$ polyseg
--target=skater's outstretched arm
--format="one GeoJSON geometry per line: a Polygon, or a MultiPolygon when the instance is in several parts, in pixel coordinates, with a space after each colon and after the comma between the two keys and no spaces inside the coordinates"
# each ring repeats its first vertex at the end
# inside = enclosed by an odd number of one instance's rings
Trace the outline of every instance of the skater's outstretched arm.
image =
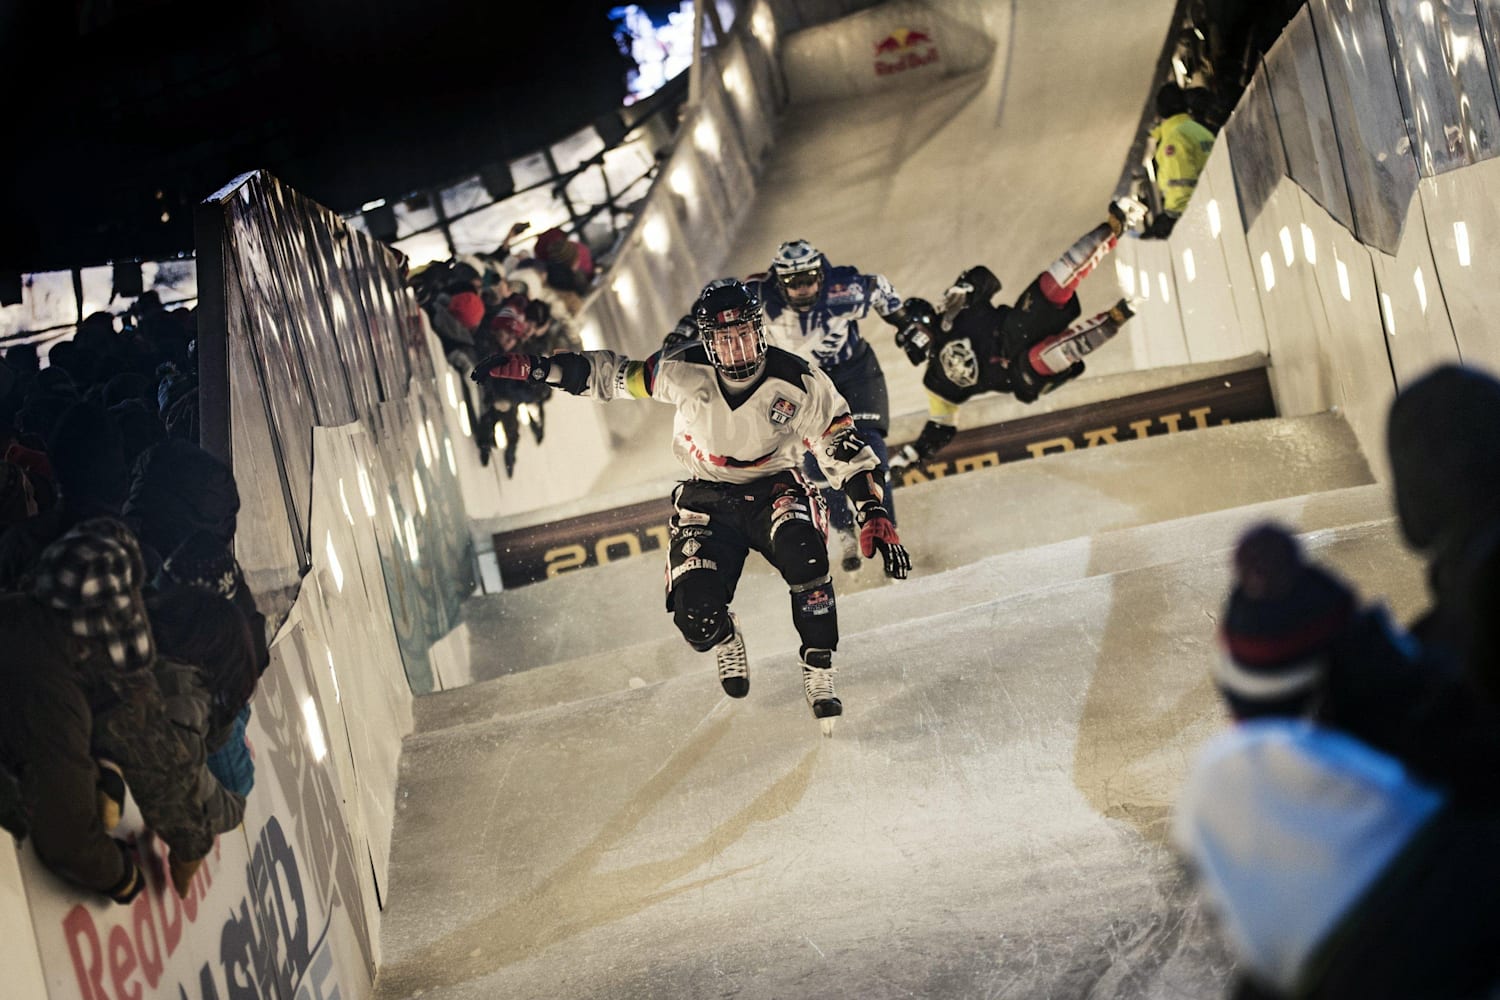
{"type": "Polygon", "coordinates": [[[643,362],[606,350],[577,352],[563,352],[546,357],[516,353],[500,353],[484,358],[471,373],[470,378],[480,384],[491,378],[537,382],[558,387],[569,393],[605,401],[620,398],[655,398],[671,402],[658,392],[658,370],[663,361],[663,352],[657,352],[643,362]]]}

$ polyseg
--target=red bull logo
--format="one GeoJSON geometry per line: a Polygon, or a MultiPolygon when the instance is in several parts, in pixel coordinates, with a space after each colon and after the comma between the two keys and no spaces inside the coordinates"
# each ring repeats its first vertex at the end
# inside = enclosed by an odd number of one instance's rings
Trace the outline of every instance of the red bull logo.
{"type": "Polygon", "coordinates": [[[881,76],[899,73],[938,61],[939,57],[937,46],[930,34],[920,29],[898,28],[874,44],[874,64],[876,75],[881,76]]]}

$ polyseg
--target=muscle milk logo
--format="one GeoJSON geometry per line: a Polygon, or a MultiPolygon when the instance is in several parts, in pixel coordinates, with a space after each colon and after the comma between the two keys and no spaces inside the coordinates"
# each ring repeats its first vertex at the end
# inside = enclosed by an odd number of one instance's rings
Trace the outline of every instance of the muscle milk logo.
{"type": "Polygon", "coordinates": [[[900,28],[874,44],[874,69],[878,77],[907,71],[938,61],[939,53],[935,43],[929,33],[916,29],[900,28]]]}

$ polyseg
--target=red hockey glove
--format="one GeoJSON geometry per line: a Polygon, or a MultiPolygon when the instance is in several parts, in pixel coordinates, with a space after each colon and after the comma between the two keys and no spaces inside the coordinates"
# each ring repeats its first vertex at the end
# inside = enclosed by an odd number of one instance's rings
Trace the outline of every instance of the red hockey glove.
{"type": "Polygon", "coordinates": [[[868,503],[857,512],[857,519],[861,526],[860,537],[861,552],[865,558],[872,558],[878,548],[883,558],[885,575],[897,579],[904,579],[908,576],[911,565],[908,553],[901,544],[895,527],[884,507],[874,503],[868,503]]]}
{"type": "Polygon", "coordinates": [[[489,356],[480,361],[470,374],[470,378],[478,384],[482,385],[490,378],[524,381],[544,381],[550,369],[550,361],[545,357],[516,353],[497,353],[489,356]]]}

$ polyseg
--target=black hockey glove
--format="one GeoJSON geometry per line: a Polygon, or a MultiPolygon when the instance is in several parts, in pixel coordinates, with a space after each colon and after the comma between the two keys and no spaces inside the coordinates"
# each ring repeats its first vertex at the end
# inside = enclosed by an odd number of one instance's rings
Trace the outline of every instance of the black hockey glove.
{"type": "Polygon", "coordinates": [[[909,555],[901,543],[895,527],[886,508],[872,501],[861,506],[856,515],[860,527],[860,545],[863,556],[869,560],[878,548],[883,558],[885,575],[895,579],[906,579],[911,567],[909,555]]]}
{"type": "Polygon", "coordinates": [[[950,442],[957,434],[956,427],[930,420],[925,423],[916,441],[903,446],[890,460],[889,467],[893,473],[921,464],[931,458],[950,442]]]}
{"type": "Polygon", "coordinates": [[[547,357],[517,353],[497,353],[482,359],[470,374],[470,379],[482,386],[490,379],[544,382],[550,370],[551,362],[547,357]]]}
{"type": "Polygon", "coordinates": [[[101,820],[105,831],[111,831],[118,825],[121,819],[126,796],[126,787],[121,769],[111,760],[98,757],[97,762],[99,776],[96,784],[101,820]]]}
{"type": "Polygon", "coordinates": [[[895,343],[904,350],[912,366],[921,366],[927,362],[931,338],[927,329],[920,323],[911,323],[895,334],[895,343]]]}
{"type": "Polygon", "coordinates": [[[115,838],[115,842],[119,850],[125,866],[125,872],[116,884],[105,890],[105,894],[119,904],[127,905],[134,901],[146,885],[146,879],[140,867],[136,851],[123,840],[115,838]]]}
{"type": "Polygon", "coordinates": [[[1154,217],[1152,221],[1143,234],[1146,238],[1155,239],[1167,239],[1171,234],[1176,223],[1178,217],[1165,212],[1154,217]]]}

